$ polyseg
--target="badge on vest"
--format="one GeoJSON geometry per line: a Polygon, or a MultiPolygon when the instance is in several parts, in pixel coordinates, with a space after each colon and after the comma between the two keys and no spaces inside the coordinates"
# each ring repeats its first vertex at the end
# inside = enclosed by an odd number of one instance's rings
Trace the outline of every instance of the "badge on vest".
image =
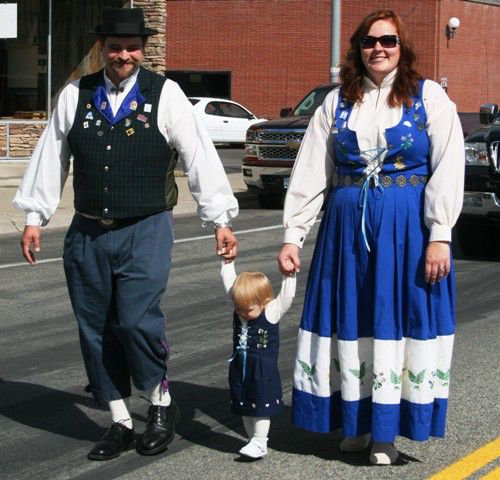
{"type": "Polygon", "coordinates": [[[131,124],[132,122],[128,117],[125,121],[125,127],[129,127],[131,124]]]}
{"type": "Polygon", "coordinates": [[[102,122],[101,119],[98,119],[95,123],[96,126],[100,126],[102,122]]]}
{"type": "Polygon", "coordinates": [[[150,124],[149,123],[145,123],[144,126],[145,128],[149,128],[150,126],[150,124]]]}
{"type": "Polygon", "coordinates": [[[85,119],[88,120],[93,120],[93,115],[92,111],[90,111],[86,114],[85,119]]]}
{"type": "Polygon", "coordinates": [[[146,121],[147,123],[148,118],[142,114],[138,114],[137,116],[137,120],[138,120],[145,123],[146,121]]]}
{"type": "Polygon", "coordinates": [[[86,129],[89,127],[89,123],[88,121],[84,121],[83,124],[83,128],[86,129]]]}
{"type": "Polygon", "coordinates": [[[128,136],[130,136],[134,134],[135,132],[133,128],[130,128],[126,130],[127,137],[128,136]]]}
{"type": "Polygon", "coordinates": [[[130,104],[130,109],[134,111],[137,109],[138,105],[137,101],[133,100],[130,104]]]}
{"type": "Polygon", "coordinates": [[[100,107],[101,110],[105,110],[107,106],[107,102],[106,101],[102,101],[100,107]]]}
{"type": "Polygon", "coordinates": [[[97,132],[98,137],[99,136],[103,136],[104,134],[104,132],[100,130],[100,131],[97,132]]]}
{"type": "Polygon", "coordinates": [[[152,104],[146,103],[144,105],[144,112],[146,113],[150,113],[152,109],[152,104]]]}
{"type": "Polygon", "coordinates": [[[89,102],[86,106],[87,109],[90,109],[91,108],[91,104],[89,102]]]}

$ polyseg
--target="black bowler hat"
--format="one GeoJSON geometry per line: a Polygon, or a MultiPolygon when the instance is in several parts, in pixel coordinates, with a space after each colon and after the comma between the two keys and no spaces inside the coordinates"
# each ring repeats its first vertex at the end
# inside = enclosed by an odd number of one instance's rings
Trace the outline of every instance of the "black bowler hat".
{"type": "Polygon", "coordinates": [[[102,25],[95,28],[95,33],[99,35],[123,37],[146,36],[157,34],[159,32],[145,27],[144,15],[142,9],[138,8],[110,8],[103,8],[103,18],[102,25]]]}

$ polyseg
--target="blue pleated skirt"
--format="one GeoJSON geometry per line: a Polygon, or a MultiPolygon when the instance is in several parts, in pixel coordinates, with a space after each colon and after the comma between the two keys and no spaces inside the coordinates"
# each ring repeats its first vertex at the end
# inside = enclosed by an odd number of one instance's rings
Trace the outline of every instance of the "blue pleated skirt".
{"type": "Polygon", "coordinates": [[[425,184],[400,186],[393,184],[388,187],[368,187],[364,215],[361,200],[361,189],[355,186],[336,187],[329,197],[318,235],[309,275],[298,341],[298,352],[294,370],[293,421],[298,427],[325,433],[341,427],[346,436],[355,436],[371,432],[373,441],[392,442],[397,434],[416,440],[444,434],[455,323],[454,303],[455,299],[453,264],[449,276],[433,286],[424,282],[425,255],[429,234],[423,219],[425,184]]]}

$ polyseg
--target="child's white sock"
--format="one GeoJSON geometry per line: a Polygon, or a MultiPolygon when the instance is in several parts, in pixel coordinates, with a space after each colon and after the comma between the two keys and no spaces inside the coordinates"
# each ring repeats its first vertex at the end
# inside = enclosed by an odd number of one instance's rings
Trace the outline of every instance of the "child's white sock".
{"type": "Polygon", "coordinates": [[[113,423],[120,423],[129,429],[133,429],[133,424],[128,408],[128,399],[120,399],[108,401],[108,405],[111,413],[113,423]]]}
{"type": "Polygon", "coordinates": [[[267,448],[268,434],[270,426],[270,419],[267,417],[245,417],[252,420],[254,433],[250,440],[239,452],[241,455],[253,458],[261,458],[267,454],[267,448]]]}

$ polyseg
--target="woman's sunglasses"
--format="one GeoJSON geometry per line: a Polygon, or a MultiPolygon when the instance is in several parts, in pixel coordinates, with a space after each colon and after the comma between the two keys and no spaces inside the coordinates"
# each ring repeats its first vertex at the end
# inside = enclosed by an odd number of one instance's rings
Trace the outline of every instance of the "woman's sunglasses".
{"type": "Polygon", "coordinates": [[[378,41],[383,48],[395,48],[400,42],[400,38],[396,35],[383,35],[378,37],[367,35],[360,39],[360,45],[362,49],[374,48],[378,41]]]}

